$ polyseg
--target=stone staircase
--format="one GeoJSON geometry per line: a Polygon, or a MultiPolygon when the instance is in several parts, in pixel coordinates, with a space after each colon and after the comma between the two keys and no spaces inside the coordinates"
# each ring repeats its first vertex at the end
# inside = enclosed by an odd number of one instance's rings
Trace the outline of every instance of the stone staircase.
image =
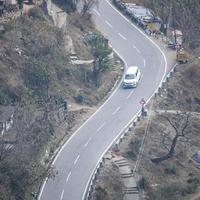
{"type": "Polygon", "coordinates": [[[133,174],[133,171],[130,166],[127,159],[124,158],[120,156],[116,156],[112,159],[114,164],[119,168],[120,176],[124,184],[123,193],[124,191],[124,200],[139,200],[138,188],[133,174]]]}

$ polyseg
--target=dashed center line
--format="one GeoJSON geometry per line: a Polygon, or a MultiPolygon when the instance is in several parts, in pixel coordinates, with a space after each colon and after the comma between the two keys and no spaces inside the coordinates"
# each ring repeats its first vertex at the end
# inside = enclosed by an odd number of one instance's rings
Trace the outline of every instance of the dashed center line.
{"type": "Polygon", "coordinates": [[[92,10],[99,16],[101,16],[101,14],[95,9],[92,10]]]}
{"type": "Polygon", "coordinates": [[[61,195],[60,200],[63,200],[64,193],[64,189],[63,188],[61,195]]]}
{"type": "Polygon", "coordinates": [[[119,107],[111,114],[114,115],[120,110],[120,107],[119,107]]]}
{"type": "Polygon", "coordinates": [[[91,140],[92,140],[91,136],[86,143],[85,142],[84,147],[87,147],[91,140]]]}
{"type": "Polygon", "coordinates": [[[144,59],[143,63],[144,61],[144,69],[146,66],[146,60],[144,59]]]}
{"type": "Polygon", "coordinates": [[[126,98],[127,99],[129,99],[133,93],[134,91],[133,89],[126,98]]]}
{"type": "Polygon", "coordinates": [[[105,123],[103,123],[97,130],[98,133],[105,125],[105,123]]]}
{"type": "Polygon", "coordinates": [[[80,155],[78,155],[74,162],[74,166],[76,164],[80,157],[80,155]]]}
{"type": "Polygon", "coordinates": [[[134,45],[133,44],[133,48],[137,50],[136,51],[140,54],[141,54],[140,50],[134,45]]]}
{"type": "Polygon", "coordinates": [[[117,34],[123,39],[126,40],[128,39],[120,33],[117,34]]]}
{"type": "Polygon", "coordinates": [[[114,28],[113,27],[106,19],[105,22],[110,28],[114,28]]]}
{"type": "Polygon", "coordinates": [[[68,182],[71,175],[71,171],[70,171],[66,179],[66,184],[68,182]]]}

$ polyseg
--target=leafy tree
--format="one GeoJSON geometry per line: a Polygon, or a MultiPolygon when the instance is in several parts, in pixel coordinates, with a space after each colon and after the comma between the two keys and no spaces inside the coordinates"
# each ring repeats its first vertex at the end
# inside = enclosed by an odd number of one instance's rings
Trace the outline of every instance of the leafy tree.
{"type": "Polygon", "coordinates": [[[95,60],[93,72],[95,77],[98,76],[99,73],[105,71],[109,66],[109,61],[108,56],[111,52],[111,50],[108,45],[108,40],[102,36],[97,34],[95,34],[90,40],[89,42],[91,46],[92,53],[95,58],[95,60]]]}

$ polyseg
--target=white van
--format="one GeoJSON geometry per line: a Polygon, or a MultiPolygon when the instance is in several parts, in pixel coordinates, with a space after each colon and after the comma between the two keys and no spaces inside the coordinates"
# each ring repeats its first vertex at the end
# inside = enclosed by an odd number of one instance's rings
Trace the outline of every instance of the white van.
{"type": "Polygon", "coordinates": [[[139,81],[141,76],[141,73],[138,67],[136,66],[132,66],[128,68],[125,74],[123,82],[123,88],[133,88],[137,87],[139,81]]]}

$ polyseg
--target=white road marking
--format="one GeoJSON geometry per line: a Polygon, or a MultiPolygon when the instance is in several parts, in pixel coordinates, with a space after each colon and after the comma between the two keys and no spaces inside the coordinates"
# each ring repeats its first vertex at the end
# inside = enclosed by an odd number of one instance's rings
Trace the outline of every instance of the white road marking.
{"type": "Polygon", "coordinates": [[[133,93],[134,91],[133,89],[126,98],[127,99],[129,99],[133,93]]]}
{"type": "Polygon", "coordinates": [[[64,193],[64,189],[63,188],[61,195],[60,200],[63,200],[64,193]]]}
{"type": "Polygon", "coordinates": [[[85,142],[84,147],[87,147],[92,138],[90,137],[86,143],[85,142]]]}
{"type": "Polygon", "coordinates": [[[66,179],[66,184],[68,182],[71,175],[71,171],[70,171],[66,179]]]}
{"type": "Polygon", "coordinates": [[[126,40],[128,39],[120,33],[117,34],[123,39],[126,40]]]}
{"type": "MultiPolygon", "coordinates": [[[[82,196],[82,200],[84,200],[90,183],[93,175],[99,164],[106,152],[110,149],[111,145],[113,145],[114,141],[116,141],[119,136],[123,133],[128,124],[132,122],[138,115],[140,112],[140,108],[138,111],[133,117],[121,130],[113,140],[107,147],[103,153],[101,155],[98,161],[91,174],[90,173],[90,178],[89,178],[83,194],[82,196]]],[[[105,0],[110,6],[113,10],[114,10],[125,20],[133,27],[136,29],[146,38],[159,49],[163,56],[165,61],[165,73],[163,75],[161,82],[163,81],[167,70],[167,61],[166,57],[164,53],[158,45],[152,40],[142,32],[139,28],[132,24],[132,22],[131,22],[113,6],[109,0],[105,0]]],[[[147,101],[147,103],[149,102],[154,95],[157,89],[156,89],[152,95],[151,95],[147,101]]],[[[126,61],[120,56],[119,52],[118,55],[123,59],[121,60],[126,61]]],[[[126,62],[126,66],[127,68],[127,64],[126,62]]]]}
{"type": "Polygon", "coordinates": [[[74,166],[76,164],[80,157],[80,155],[78,155],[74,162],[74,166]]]}
{"type": "Polygon", "coordinates": [[[111,114],[114,115],[120,110],[120,107],[119,107],[111,114]]]}
{"type": "Polygon", "coordinates": [[[136,51],[140,54],[141,54],[140,50],[134,45],[133,44],[133,48],[137,50],[136,51]]]}
{"type": "Polygon", "coordinates": [[[146,66],[146,60],[144,58],[143,63],[144,61],[144,69],[146,66]]]}
{"type": "Polygon", "coordinates": [[[114,28],[113,27],[106,19],[105,22],[110,28],[114,28]]]}
{"type": "Polygon", "coordinates": [[[101,16],[101,14],[95,9],[92,10],[99,16],[101,16]]]}
{"type": "Polygon", "coordinates": [[[98,133],[105,125],[105,123],[103,123],[97,130],[98,133]]]}

